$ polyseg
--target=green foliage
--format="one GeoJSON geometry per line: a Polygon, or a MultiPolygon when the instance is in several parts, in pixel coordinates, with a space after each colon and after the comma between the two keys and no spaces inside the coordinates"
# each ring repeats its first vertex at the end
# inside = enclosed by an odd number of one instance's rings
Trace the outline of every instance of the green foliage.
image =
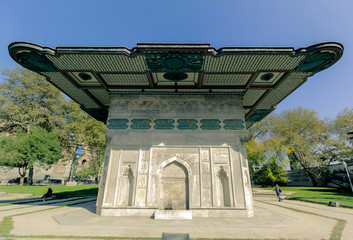
{"type": "MultiPolygon", "coordinates": [[[[102,163],[103,156],[106,144],[105,133],[105,125],[89,116],[88,114],[81,110],[78,104],[71,100],[67,100],[59,90],[39,75],[23,68],[15,68],[11,70],[6,69],[1,72],[5,77],[3,83],[0,84],[0,133],[11,135],[6,142],[7,149],[20,149],[21,143],[16,140],[30,142],[25,136],[26,132],[32,134],[37,130],[31,131],[37,127],[43,128],[49,132],[55,132],[66,154],[70,154],[73,159],[75,156],[75,150],[77,145],[83,145],[92,157],[90,167],[90,176],[97,180],[102,163]],[[17,131],[16,137],[12,134],[17,131]],[[23,129],[22,132],[17,129],[23,129]]],[[[24,156],[23,152],[27,145],[22,145],[22,152],[16,151],[5,150],[1,152],[1,164],[10,167],[22,167],[22,171],[21,176],[26,173],[27,168],[32,168],[35,161],[35,156],[24,156]]],[[[54,162],[49,154],[45,161],[39,154],[37,157],[38,162],[50,164],[54,162]]]]}
{"type": "Polygon", "coordinates": [[[333,128],[334,132],[343,140],[343,139],[350,143],[350,145],[352,145],[352,141],[348,139],[348,137],[347,133],[353,131],[353,108],[348,108],[348,107],[343,110],[343,111],[339,113],[334,121],[333,128]]]}
{"type": "Polygon", "coordinates": [[[245,144],[248,154],[248,159],[251,173],[255,182],[255,183],[265,185],[272,185],[276,183],[286,183],[289,179],[286,177],[287,173],[284,169],[285,168],[287,149],[285,145],[283,145],[281,139],[274,137],[266,138],[261,141],[254,139],[251,140],[245,144]],[[253,166],[260,166],[260,170],[256,174],[253,170],[253,166]]]}
{"type": "Polygon", "coordinates": [[[85,136],[84,136],[87,128],[86,124],[87,122],[91,117],[80,108],[79,105],[72,100],[63,105],[63,110],[65,118],[65,123],[63,127],[64,131],[65,131],[66,135],[65,147],[70,148],[70,147],[73,149],[70,149],[73,155],[75,155],[75,151],[76,147],[78,144],[82,144],[85,140],[85,136]]]}
{"type": "Polygon", "coordinates": [[[71,151],[74,156],[75,146],[78,144],[82,144],[85,150],[89,152],[90,156],[91,156],[88,169],[83,169],[77,172],[76,175],[80,180],[84,180],[87,178],[92,179],[98,182],[98,179],[103,161],[104,154],[106,146],[105,129],[106,128],[105,124],[96,120],[85,113],[80,109],[76,103],[70,102],[67,106],[67,118],[68,120],[65,126],[66,131],[72,135],[73,139],[68,147],[71,146],[71,151]]]}
{"type": "Polygon", "coordinates": [[[332,122],[331,129],[332,133],[335,137],[334,141],[330,148],[328,148],[329,153],[328,157],[334,158],[335,160],[344,161],[348,161],[353,160],[353,140],[348,138],[353,136],[353,135],[348,136],[347,132],[353,132],[353,108],[346,108],[338,114],[336,118],[332,122]]]}
{"type": "Polygon", "coordinates": [[[54,132],[48,132],[44,129],[39,127],[34,127],[31,131],[27,133],[23,129],[18,129],[15,134],[4,135],[0,137],[0,165],[3,166],[15,167],[19,168],[20,176],[24,177],[28,168],[33,166],[35,162],[39,162],[43,164],[52,164],[57,161],[62,157],[61,151],[62,149],[58,140],[54,132]],[[22,174],[20,171],[22,169],[22,174]]]}
{"type": "Polygon", "coordinates": [[[326,166],[334,161],[350,160],[353,155],[352,141],[348,141],[347,131],[353,128],[353,109],[347,108],[340,113],[335,120],[320,120],[315,111],[299,107],[294,109],[284,111],[276,115],[271,115],[263,120],[261,123],[254,124],[249,130],[248,139],[246,146],[248,153],[249,165],[267,165],[261,176],[264,177],[265,172],[269,175],[266,181],[270,181],[271,177],[270,167],[269,163],[274,161],[279,164],[289,160],[291,169],[304,169],[311,179],[314,185],[317,185],[316,179],[324,177],[326,173],[326,166]]]}
{"type": "Polygon", "coordinates": [[[4,131],[9,132],[17,128],[21,128],[27,131],[33,127],[38,126],[49,131],[57,130],[58,133],[64,122],[62,111],[62,105],[66,102],[63,94],[43,77],[33,72],[17,67],[12,70],[6,69],[1,72],[5,77],[0,86],[0,118],[2,122],[0,126],[0,131],[4,131]]]}
{"type": "Polygon", "coordinates": [[[286,178],[287,173],[288,172],[284,171],[282,167],[274,162],[269,162],[271,163],[267,163],[261,167],[261,169],[257,172],[256,172],[254,176],[256,183],[263,185],[269,185],[273,186],[275,184],[282,183],[286,183],[288,180],[287,176],[286,178]]]}
{"type": "Polygon", "coordinates": [[[288,147],[287,155],[291,162],[291,168],[301,168],[305,170],[311,179],[315,187],[317,185],[316,178],[319,178],[323,176],[323,167],[327,164],[323,160],[324,148],[327,144],[330,138],[329,131],[329,122],[319,119],[316,112],[305,108],[299,107],[295,109],[284,111],[279,115],[272,116],[272,124],[270,130],[271,135],[279,137],[281,139],[283,146],[288,147]]]}

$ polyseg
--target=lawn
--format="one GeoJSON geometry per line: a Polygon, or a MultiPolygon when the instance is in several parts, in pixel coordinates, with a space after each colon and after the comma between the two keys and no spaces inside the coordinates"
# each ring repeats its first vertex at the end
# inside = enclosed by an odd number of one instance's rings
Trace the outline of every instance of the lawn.
{"type": "Polygon", "coordinates": [[[16,185],[14,186],[0,186],[0,192],[15,193],[31,194],[35,196],[40,196],[44,195],[47,191],[49,187],[53,189],[53,195],[60,197],[67,195],[76,195],[97,194],[98,192],[98,185],[87,185],[69,186],[61,185],[39,186],[20,186],[16,185]]]}
{"type": "MultiPolygon", "coordinates": [[[[320,202],[328,204],[330,200],[331,201],[339,202],[340,205],[344,205],[351,206],[353,207],[353,193],[349,192],[346,192],[336,188],[318,187],[281,187],[283,193],[287,192],[285,191],[296,192],[289,196],[290,199],[299,200],[307,200],[320,202]]],[[[273,189],[276,187],[268,187],[265,189],[273,189]]]]}

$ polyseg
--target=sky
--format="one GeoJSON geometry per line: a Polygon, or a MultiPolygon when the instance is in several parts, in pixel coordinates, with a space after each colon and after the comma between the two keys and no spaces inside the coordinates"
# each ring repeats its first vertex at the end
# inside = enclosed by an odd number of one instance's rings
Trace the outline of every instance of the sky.
{"type": "Polygon", "coordinates": [[[8,55],[8,45],[15,41],[26,41],[41,45],[55,48],[59,46],[125,46],[132,49],[139,42],[194,43],[209,43],[216,48],[228,46],[287,47],[301,48],[323,42],[333,41],[342,43],[345,49],[342,58],[333,66],[308,78],[308,81],[277,105],[276,113],[301,106],[317,111],[320,118],[333,118],[346,107],[353,108],[353,79],[352,75],[353,65],[353,0],[298,0],[294,1],[276,0],[235,0],[231,1],[217,0],[195,0],[161,1],[145,0],[114,1],[68,0],[55,1],[49,0],[42,1],[38,0],[0,0],[0,68],[13,68],[19,65],[8,55]]]}

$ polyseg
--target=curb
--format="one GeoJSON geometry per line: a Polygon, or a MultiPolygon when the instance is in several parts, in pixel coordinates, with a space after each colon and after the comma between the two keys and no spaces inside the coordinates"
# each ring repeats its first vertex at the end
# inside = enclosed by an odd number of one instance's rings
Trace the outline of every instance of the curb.
{"type": "MultiPolygon", "coordinates": [[[[326,202],[315,201],[311,200],[299,199],[293,198],[289,198],[285,200],[290,200],[301,201],[306,202],[320,204],[329,206],[328,205],[330,204],[326,202]]],[[[353,206],[343,205],[340,204],[339,206],[344,208],[348,208],[353,209],[353,206]]]]}

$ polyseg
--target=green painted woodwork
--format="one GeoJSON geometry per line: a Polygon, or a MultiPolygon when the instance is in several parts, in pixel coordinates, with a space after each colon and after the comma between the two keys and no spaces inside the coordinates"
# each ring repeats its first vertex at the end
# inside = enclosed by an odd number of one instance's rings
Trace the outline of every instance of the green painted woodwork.
{"type": "Polygon", "coordinates": [[[272,73],[267,73],[261,76],[261,80],[266,81],[267,81],[271,80],[274,76],[274,74],[272,73]]]}
{"type": "Polygon", "coordinates": [[[300,72],[318,72],[327,68],[334,63],[334,62],[337,58],[336,54],[333,52],[316,52],[306,57],[298,66],[295,71],[300,72]]]}
{"type": "Polygon", "coordinates": [[[21,52],[16,55],[16,56],[21,65],[22,65],[30,70],[37,72],[57,72],[56,68],[55,68],[50,60],[49,60],[44,56],[37,53],[31,52],[21,52]]]}
{"type": "Polygon", "coordinates": [[[254,111],[246,120],[246,122],[256,122],[260,121],[268,115],[271,111],[272,110],[264,109],[258,109],[254,111]]]}
{"type": "Polygon", "coordinates": [[[149,53],[145,55],[146,63],[149,69],[153,71],[200,71],[202,67],[204,54],[202,53],[149,53]]]}
{"type": "Polygon", "coordinates": [[[87,81],[92,79],[92,75],[91,77],[89,74],[82,72],[77,75],[84,81],[87,81]]]}
{"type": "Polygon", "coordinates": [[[108,111],[106,109],[96,108],[84,108],[84,106],[82,105],[80,105],[80,108],[85,111],[90,115],[99,121],[106,123],[108,115],[108,111]]]}
{"type": "Polygon", "coordinates": [[[184,80],[189,77],[188,76],[186,73],[182,72],[168,72],[163,75],[164,78],[172,81],[179,81],[184,80]]]}
{"type": "MultiPolygon", "coordinates": [[[[296,49],[289,47],[225,47],[216,49],[208,44],[169,44],[157,43],[139,44],[131,50],[125,47],[58,47],[54,49],[26,42],[14,42],[9,45],[9,53],[14,60],[23,66],[44,76],[67,95],[79,103],[83,109],[95,118],[106,122],[112,94],[131,95],[184,95],[186,98],[191,95],[243,95],[243,105],[250,114],[245,125],[249,127],[253,122],[259,121],[272,111],[275,106],[311,76],[317,72],[329,67],[341,58],[343,51],[343,46],[336,42],[326,42],[303,48],[296,49]]],[[[224,123],[222,130],[240,130],[244,124],[224,123]]],[[[198,129],[198,124],[179,124],[178,129],[198,129]]],[[[133,124],[132,129],[151,128],[151,124],[137,124],[133,124]]],[[[201,124],[200,129],[218,129],[219,125],[201,124]]],[[[172,128],[171,125],[156,124],[154,129],[172,128]]],[[[125,125],[115,127],[125,128],[125,125]]]]}

